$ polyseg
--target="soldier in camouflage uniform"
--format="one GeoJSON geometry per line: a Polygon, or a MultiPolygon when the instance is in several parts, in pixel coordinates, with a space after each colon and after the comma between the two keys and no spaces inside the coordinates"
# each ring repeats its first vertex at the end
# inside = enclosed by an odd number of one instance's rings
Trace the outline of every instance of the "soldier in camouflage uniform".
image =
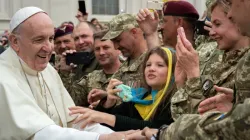
{"type": "Polygon", "coordinates": [[[59,27],[55,29],[54,43],[55,59],[54,63],[53,65],[56,70],[59,70],[60,68],[60,60],[62,53],[66,51],[67,50],[74,50],[75,48],[74,39],[72,38],[72,34],[74,27],[70,25],[66,25],[62,26],[59,26],[59,27]]]}
{"type": "Polygon", "coordinates": [[[68,87],[68,91],[77,106],[82,106],[86,107],[89,105],[87,97],[90,92],[96,90],[96,89],[105,90],[113,73],[117,72],[121,64],[120,60],[119,59],[119,52],[114,46],[113,42],[109,40],[101,41],[102,37],[108,32],[106,31],[101,31],[103,32],[96,33],[94,36],[95,39],[94,44],[94,48],[95,56],[102,67],[104,69],[100,70],[95,70],[87,75],[82,77],[80,81],[75,81],[72,86],[68,87]]]}
{"type": "MultiPolygon", "coordinates": [[[[245,140],[249,139],[250,135],[250,125],[249,121],[250,113],[250,97],[249,99],[250,91],[250,52],[243,57],[239,63],[236,71],[235,78],[235,90],[237,99],[237,103],[233,109],[223,118],[221,113],[208,113],[202,116],[198,115],[185,115],[181,116],[178,120],[164,131],[163,130],[160,136],[160,140],[169,140],[173,139],[177,140],[184,139],[193,139],[200,140],[198,139],[207,140],[225,139],[228,140],[245,140]],[[243,103],[238,101],[243,101],[242,97],[248,97],[243,103]]],[[[235,21],[242,32],[250,37],[250,30],[249,26],[250,22],[249,17],[248,19],[250,10],[249,3],[250,1],[246,0],[241,1],[235,0],[229,0],[232,1],[232,8],[228,16],[231,17],[235,21]]]]}
{"type": "Polygon", "coordinates": [[[235,79],[235,87],[236,103],[232,110],[226,114],[218,112],[209,112],[203,115],[184,115],[178,118],[175,123],[174,123],[160,133],[159,140],[173,140],[171,139],[180,140],[184,139],[205,140],[219,140],[223,139],[228,140],[245,140],[249,139],[250,135],[250,125],[249,121],[250,113],[250,80],[250,52],[239,62],[236,72],[235,79]],[[247,98],[243,103],[242,101],[242,97],[247,98]]]}
{"type": "MultiPolygon", "coordinates": [[[[206,98],[211,97],[217,94],[217,93],[213,87],[213,85],[216,85],[230,88],[234,88],[234,77],[236,68],[239,61],[249,50],[249,38],[239,34],[235,25],[234,27],[235,33],[233,34],[238,34],[239,38],[238,42],[242,42],[240,47],[235,45],[233,47],[237,49],[231,51],[226,49],[224,53],[216,52],[212,58],[206,63],[203,69],[198,76],[193,76],[187,80],[184,87],[180,88],[175,94],[172,99],[171,112],[172,110],[172,116],[175,120],[183,114],[188,114],[197,113],[197,108],[200,102],[206,98]]],[[[219,7],[221,3],[215,3],[212,10],[217,7],[219,7]]],[[[225,9],[220,8],[223,13],[225,9]]],[[[225,22],[232,22],[228,19],[229,20],[225,22]]],[[[228,4],[228,11],[230,6],[228,4]]],[[[226,14],[224,18],[226,19],[226,14]]],[[[187,75],[191,73],[190,71],[187,75]]],[[[246,97],[241,98],[245,99],[246,97]]]]}
{"type": "MultiPolygon", "coordinates": [[[[210,112],[203,115],[194,114],[190,115],[183,115],[176,120],[175,123],[171,124],[169,127],[165,127],[159,131],[158,139],[163,140],[225,140],[245,140],[249,139],[250,135],[250,125],[249,121],[250,113],[250,97],[249,99],[250,91],[250,52],[242,58],[238,64],[235,76],[235,94],[237,98],[241,98],[241,96],[248,97],[243,103],[236,99],[236,104],[230,112],[226,114],[218,112],[210,112]]],[[[228,16],[233,18],[233,19],[244,33],[250,36],[250,30],[249,26],[250,22],[249,18],[248,12],[250,12],[249,1],[243,0],[245,1],[232,0],[232,10],[228,16]]],[[[152,131],[151,132],[148,134],[152,134],[152,131]]]]}
{"type": "Polygon", "coordinates": [[[107,34],[103,37],[103,40],[110,39],[114,42],[115,45],[122,53],[127,59],[121,66],[118,71],[112,77],[113,79],[117,79],[123,82],[123,84],[127,85],[134,88],[140,87],[144,87],[143,76],[142,70],[141,69],[142,65],[141,65],[144,59],[147,49],[146,41],[145,40],[143,36],[143,33],[139,27],[134,15],[129,14],[120,14],[116,16],[109,22],[109,30],[107,34]]]}
{"type": "Polygon", "coordinates": [[[84,76],[94,71],[94,70],[98,70],[101,69],[101,68],[97,60],[93,51],[93,46],[94,40],[93,36],[96,31],[95,26],[88,22],[81,22],[75,27],[72,35],[74,39],[75,42],[76,52],[90,52],[90,60],[89,64],[81,65],[76,66],[78,67],[67,66],[65,60],[67,53],[64,53],[60,62],[59,74],[67,90],[69,90],[72,85],[74,82],[79,80],[84,76]]]}
{"type": "MultiPolygon", "coordinates": [[[[183,1],[170,1],[166,3],[165,2],[163,9],[164,15],[163,20],[168,21],[162,23],[161,27],[163,31],[163,36],[164,44],[174,48],[177,42],[176,38],[177,34],[177,27],[178,27],[183,26],[185,30],[187,30],[190,32],[186,32],[186,35],[189,40],[193,45],[193,47],[197,49],[196,50],[199,56],[200,64],[199,62],[201,71],[203,71],[206,64],[217,52],[217,43],[208,37],[206,37],[202,35],[199,35],[196,40],[194,37],[195,27],[193,26],[198,19],[199,17],[198,13],[194,7],[194,6],[187,2],[183,1]],[[182,20],[184,21],[180,23],[179,24],[177,19],[182,20]],[[181,23],[185,23],[186,24],[181,24],[181,23]],[[179,25],[177,26],[175,25],[177,24],[179,25]]],[[[150,17],[150,12],[146,9],[141,9],[139,13],[137,15],[137,20],[140,26],[143,30],[145,32],[145,36],[147,40],[148,46],[149,48],[154,47],[159,45],[158,40],[157,42],[158,38],[156,35],[153,39],[152,37],[155,33],[157,28],[156,28],[159,21],[157,14],[155,13],[156,18],[152,20],[150,17]]]]}

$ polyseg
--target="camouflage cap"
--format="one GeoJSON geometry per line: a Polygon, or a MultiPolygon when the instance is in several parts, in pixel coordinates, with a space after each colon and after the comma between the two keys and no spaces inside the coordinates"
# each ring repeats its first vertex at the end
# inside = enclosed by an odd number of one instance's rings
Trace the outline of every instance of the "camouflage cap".
{"type": "Polygon", "coordinates": [[[114,17],[109,23],[109,30],[102,39],[103,40],[108,40],[113,39],[120,35],[122,32],[132,28],[139,27],[139,26],[134,15],[130,14],[128,14],[122,13],[124,14],[120,14],[114,17]]]}

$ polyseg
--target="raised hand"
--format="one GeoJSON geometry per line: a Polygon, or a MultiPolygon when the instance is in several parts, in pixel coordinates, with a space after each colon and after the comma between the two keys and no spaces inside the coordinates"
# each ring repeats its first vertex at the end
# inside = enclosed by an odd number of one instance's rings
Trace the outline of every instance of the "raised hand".
{"type": "Polygon", "coordinates": [[[199,58],[198,54],[194,49],[192,45],[188,39],[186,38],[184,30],[181,26],[177,31],[178,32],[177,41],[176,49],[177,63],[179,63],[179,66],[184,70],[186,74],[188,79],[201,76],[200,75],[199,66],[199,58]]]}
{"type": "Polygon", "coordinates": [[[66,50],[64,53],[63,51],[59,64],[60,62],[59,66],[60,64],[60,69],[59,67],[60,71],[68,71],[69,72],[73,69],[77,67],[77,65],[73,64],[67,65],[66,62],[66,58],[67,54],[72,54],[76,52],[76,50],[66,50]]]}
{"type": "Polygon", "coordinates": [[[233,102],[234,97],[233,96],[233,90],[228,88],[218,87],[219,86],[214,86],[214,87],[219,94],[213,97],[206,99],[199,104],[198,111],[201,114],[205,113],[205,112],[214,110],[222,112],[227,112],[231,110],[233,105],[232,100],[233,102]]]}
{"type": "Polygon", "coordinates": [[[157,12],[157,11],[153,10],[155,11],[152,13],[146,8],[144,9],[140,9],[138,14],[136,18],[139,25],[142,30],[145,34],[146,35],[151,35],[156,32],[157,32],[157,30],[159,22],[159,16],[157,12]]]}

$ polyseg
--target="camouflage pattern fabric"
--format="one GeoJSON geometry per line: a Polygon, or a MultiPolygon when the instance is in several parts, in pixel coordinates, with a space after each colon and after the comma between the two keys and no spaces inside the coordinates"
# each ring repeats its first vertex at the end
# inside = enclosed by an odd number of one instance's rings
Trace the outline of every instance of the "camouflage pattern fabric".
{"type": "Polygon", "coordinates": [[[102,40],[106,40],[113,39],[120,35],[122,32],[127,30],[130,29],[137,27],[139,27],[139,26],[134,15],[130,14],[128,14],[122,13],[124,14],[120,14],[114,17],[109,23],[109,30],[106,34],[102,39],[102,40]]]}
{"type": "Polygon", "coordinates": [[[77,81],[73,83],[73,85],[69,87],[68,91],[70,94],[73,100],[77,106],[81,106],[88,107],[89,105],[87,98],[89,92],[93,89],[99,89],[106,90],[106,88],[109,82],[110,78],[107,78],[107,76],[104,72],[103,70],[96,70],[86,75],[88,76],[83,76],[81,80],[77,82],[77,81]]]}
{"type": "MultiPolygon", "coordinates": [[[[249,111],[250,105],[250,98],[246,98],[244,103],[238,101],[238,102],[230,112],[225,115],[221,113],[217,112],[213,112],[207,113],[201,116],[197,114],[187,115],[183,115],[177,119],[175,123],[171,124],[166,130],[162,132],[160,136],[160,140],[219,140],[246,140],[250,138],[250,109],[249,111]]],[[[235,89],[237,94],[242,101],[244,97],[250,96],[250,52],[241,59],[238,65],[235,76],[235,89]]]]}
{"type": "Polygon", "coordinates": [[[240,59],[244,57],[247,53],[249,51],[249,47],[245,47],[245,48],[238,50],[227,52],[226,52],[222,55],[218,53],[211,58],[209,62],[206,65],[203,72],[200,77],[194,78],[187,80],[186,85],[182,88],[178,89],[178,90],[173,97],[171,101],[171,110],[172,116],[175,120],[183,114],[190,114],[197,113],[197,108],[200,102],[206,98],[212,97],[213,96],[217,94],[217,93],[213,87],[208,91],[203,90],[203,84],[206,80],[210,80],[212,82],[211,86],[216,85],[224,87],[232,88],[233,90],[234,86],[234,78],[236,70],[237,65],[240,59]]]}
{"type": "Polygon", "coordinates": [[[238,104],[232,111],[225,115],[221,113],[217,112],[211,113],[211,112],[201,116],[197,114],[185,115],[181,116],[177,121],[169,126],[165,131],[160,134],[160,140],[248,140],[250,136],[250,109],[249,111],[250,105],[250,98],[247,98],[243,104],[238,104]]]}
{"type": "Polygon", "coordinates": [[[208,37],[203,35],[199,35],[195,41],[195,45],[199,47],[196,48],[196,50],[199,56],[199,60],[200,72],[202,74],[204,70],[206,67],[206,66],[210,60],[212,58],[216,55],[221,52],[217,48],[217,42],[216,42],[208,37]]]}
{"type": "Polygon", "coordinates": [[[242,61],[239,62],[238,67],[236,71],[235,85],[236,91],[236,102],[243,102],[246,97],[249,98],[250,96],[250,53],[246,54],[242,61]]]}
{"type": "Polygon", "coordinates": [[[122,64],[119,69],[112,77],[112,79],[117,79],[123,82],[123,84],[127,85],[134,88],[143,87],[145,87],[145,83],[143,81],[143,73],[141,69],[142,69],[142,64],[144,60],[146,53],[146,52],[139,57],[131,62],[132,60],[129,59],[122,64]]]}

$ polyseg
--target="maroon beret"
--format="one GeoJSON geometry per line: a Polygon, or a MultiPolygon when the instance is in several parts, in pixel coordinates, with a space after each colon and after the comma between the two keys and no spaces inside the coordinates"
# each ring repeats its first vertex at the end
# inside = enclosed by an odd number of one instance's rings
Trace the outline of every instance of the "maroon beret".
{"type": "Polygon", "coordinates": [[[178,0],[180,1],[169,1],[164,4],[163,8],[164,16],[178,16],[192,18],[199,19],[199,15],[197,11],[194,7],[193,5],[188,2],[183,0],[178,0]]]}
{"type": "Polygon", "coordinates": [[[69,34],[71,34],[73,31],[74,27],[73,26],[68,24],[69,25],[64,25],[59,27],[55,29],[55,34],[54,39],[55,39],[62,36],[69,34]]]}

